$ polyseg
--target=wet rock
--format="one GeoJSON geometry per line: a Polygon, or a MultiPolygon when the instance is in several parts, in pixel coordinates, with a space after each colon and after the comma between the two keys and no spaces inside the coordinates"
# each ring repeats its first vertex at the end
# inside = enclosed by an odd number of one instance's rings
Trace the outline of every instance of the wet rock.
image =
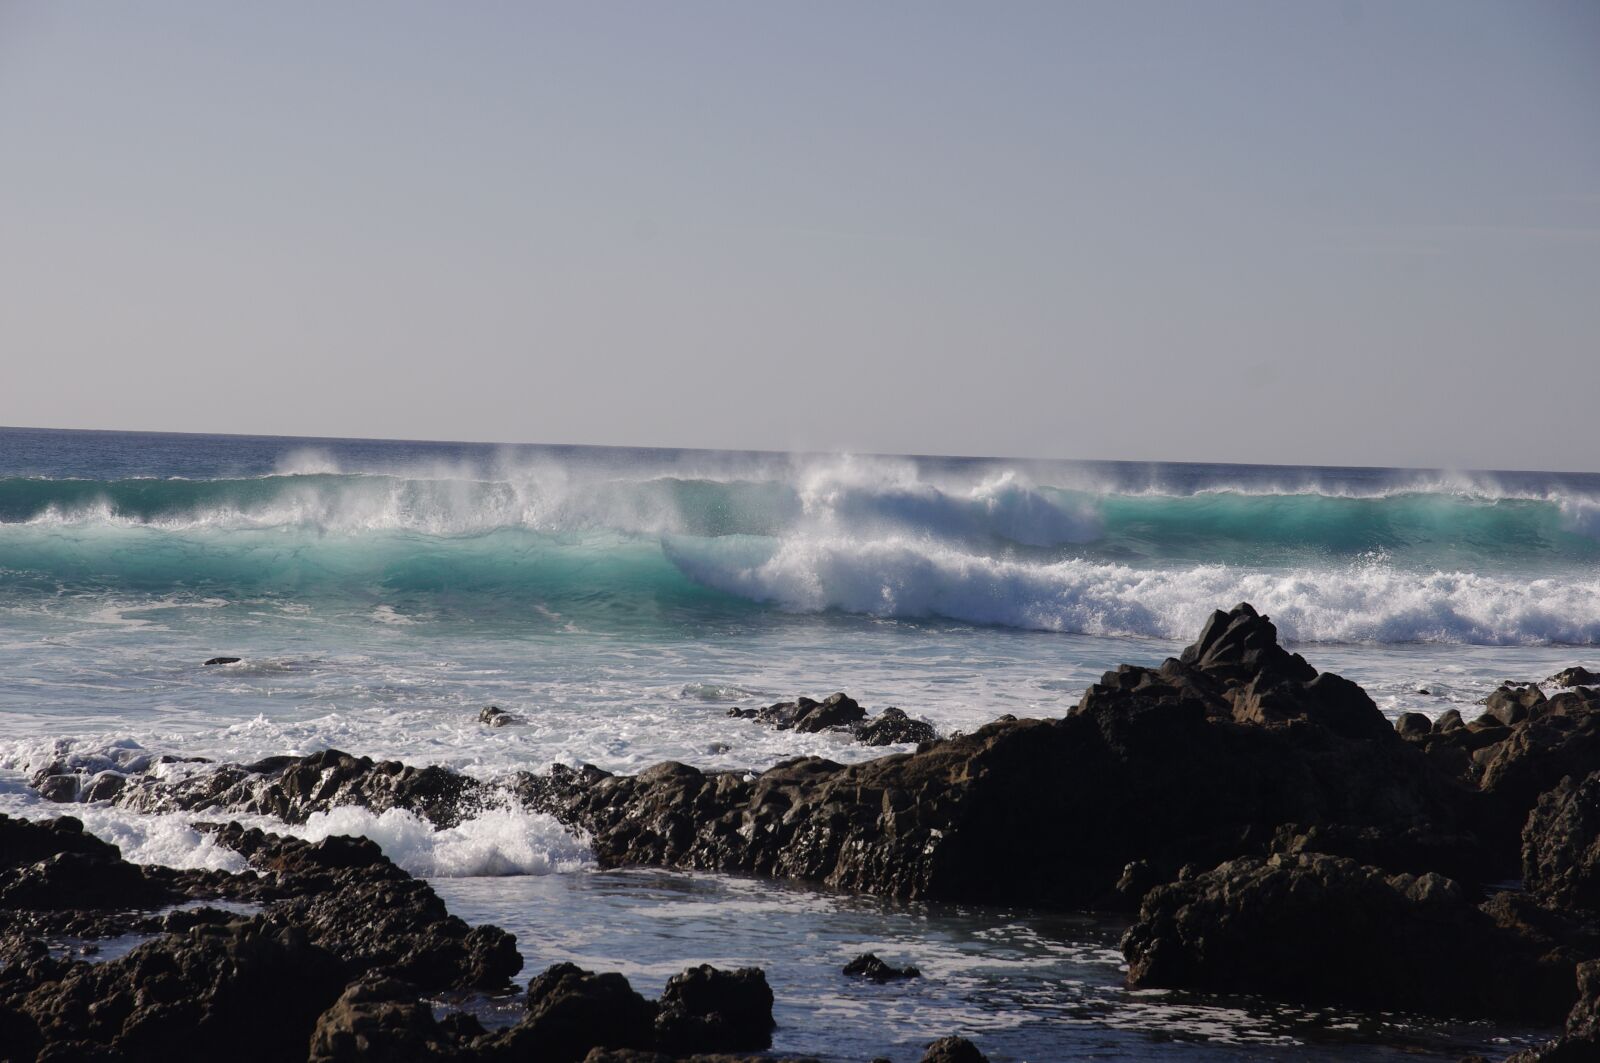
{"type": "Polygon", "coordinates": [[[100,964],[72,963],[58,980],[48,981],[7,1003],[35,1021],[43,1040],[58,1047],[79,1045],[64,1055],[94,1058],[93,1048],[110,1049],[123,1060],[171,1060],[179,1044],[185,1057],[270,1061],[303,1058],[316,1018],[337,998],[344,984],[344,968],[333,955],[310,944],[298,929],[278,927],[261,917],[226,927],[204,927],[142,944],[124,957],[100,964]]]}
{"type": "Polygon", "coordinates": [[[311,843],[230,824],[215,833],[219,843],[239,851],[256,870],[283,884],[286,895],[268,905],[267,914],[275,921],[301,928],[311,942],[338,956],[354,972],[380,969],[430,991],[449,989],[501,990],[522,967],[513,936],[494,926],[471,927],[450,913],[428,884],[396,867],[370,839],[333,836],[311,843]]]}
{"type": "Polygon", "coordinates": [[[0,815],[0,909],[48,910],[157,907],[181,899],[172,889],[139,867],[122,860],[119,848],[84,832],[80,821],[69,816],[35,823],[0,815]]]}
{"type": "Polygon", "coordinates": [[[527,997],[528,1015],[515,1025],[495,1035],[481,1054],[488,1059],[516,1059],[533,1058],[560,1063],[582,1060],[594,1048],[653,1050],[656,1005],[635,992],[625,977],[616,973],[595,974],[566,962],[549,968],[530,983],[527,997]]]}
{"type": "Polygon", "coordinates": [[[1566,775],[1581,780],[1600,765],[1600,690],[1580,688],[1559,693],[1551,698],[1541,714],[1507,730],[1504,738],[1486,756],[1480,783],[1498,817],[1495,844],[1501,844],[1501,838],[1519,839],[1522,827],[1541,794],[1556,787],[1566,775]]]}
{"type": "Polygon", "coordinates": [[[505,726],[520,725],[526,722],[522,717],[492,705],[481,710],[478,718],[480,723],[496,728],[505,726]]]}
{"type": "Polygon", "coordinates": [[[1543,941],[1502,926],[1478,908],[1460,884],[1437,874],[1392,875],[1341,857],[1304,853],[1237,860],[1150,891],[1123,942],[1131,985],[1263,993],[1273,998],[1369,1008],[1416,1010],[1439,1015],[1491,1016],[1536,1024],[1560,1021],[1574,1000],[1574,959],[1543,941]]]}
{"type": "Polygon", "coordinates": [[[856,957],[843,968],[843,973],[848,976],[857,977],[879,983],[920,977],[921,971],[914,966],[908,965],[903,968],[897,968],[885,962],[872,953],[867,953],[856,957]]]}
{"type": "Polygon", "coordinates": [[[981,1053],[973,1043],[964,1038],[952,1036],[943,1038],[928,1045],[921,1063],[988,1063],[987,1057],[981,1053]]]}
{"type": "Polygon", "coordinates": [[[1513,726],[1540,712],[1547,700],[1542,690],[1534,685],[1516,685],[1506,684],[1498,688],[1485,699],[1487,712],[1508,726],[1513,726]]]}
{"type": "MultiPolygon", "coordinates": [[[[1189,862],[1208,867],[1234,856],[1261,852],[1282,823],[1335,824],[1386,831],[1395,838],[1472,835],[1477,811],[1470,790],[1402,739],[1360,688],[1280,649],[1270,622],[1245,606],[1213,616],[1201,641],[1158,669],[1124,667],[1103,677],[1065,719],[998,721],[918,750],[848,766],[812,756],[779,763],[756,777],[668,763],[634,776],[615,776],[591,767],[519,777],[514,787],[526,803],[588,833],[601,866],[666,866],[788,878],[898,897],[1065,906],[1112,906],[1126,902],[1117,887],[1128,864],[1142,860],[1163,881],[1189,862]]],[[[1483,877],[1481,846],[1464,846],[1465,865],[1441,868],[1459,876],[1483,877]]],[[[1518,850],[1513,840],[1501,863],[1514,869],[1518,850]]]]}
{"type": "Polygon", "coordinates": [[[1458,709],[1452,708],[1440,715],[1434,724],[1433,730],[1441,734],[1448,734],[1465,728],[1465,724],[1458,709]]]}
{"type": "Polygon", "coordinates": [[[235,664],[240,662],[242,658],[235,656],[219,656],[208,659],[204,662],[204,666],[214,666],[235,664]]]}
{"type": "Polygon", "coordinates": [[[858,703],[841,692],[834,694],[820,702],[803,696],[792,702],[782,702],[755,709],[732,708],[727,714],[740,718],[759,720],[781,730],[793,730],[804,733],[816,733],[829,730],[847,730],[866,715],[858,703]]]}
{"type": "Polygon", "coordinates": [[[904,711],[892,706],[870,718],[855,700],[842,693],[836,693],[821,703],[805,697],[760,708],[729,708],[728,716],[759,721],[780,730],[793,730],[806,733],[834,732],[849,734],[862,744],[873,746],[922,743],[934,740],[939,736],[930,723],[910,718],[904,711]]]}
{"type": "Polygon", "coordinates": [[[1523,875],[1526,888],[1551,905],[1600,912],[1600,770],[1577,780],[1567,776],[1552,790],[1541,795],[1522,832],[1523,875]]]}
{"type": "Polygon", "coordinates": [[[720,1052],[766,1049],[770,1044],[774,1022],[772,1013],[774,998],[763,971],[754,967],[725,972],[709,965],[700,965],[678,974],[666,983],[655,1022],[657,1046],[671,1052],[720,1052]]]}
{"type": "Polygon", "coordinates": [[[420,988],[388,976],[373,974],[349,984],[334,1005],[318,1018],[310,1040],[308,1059],[311,1063],[352,1063],[375,1060],[415,1063],[439,1059],[454,1052],[455,1040],[434,1018],[432,1008],[420,1000],[420,988]]]}
{"type": "Polygon", "coordinates": [[[229,764],[173,781],[146,774],[129,775],[113,799],[116,804],[144,812],[176,811],[265,814],[293,823],[303,823],[310,814],[350,804],[380,813],[392,808],[407,809],[443,828],[455,825],[481,807],[485,783],[438,766],[416,767],[328,750],[301,757],[273,757],[248,765],[229,764]]]}
{"type": "Polygon", "coordinates": [[[897,744],[917,744],[934,741],[938,736],[933,726],[925,721],[911,719],[904,711],[892,706],[884,709],[876,716],[858,723],[854,728],[854,734],[861,743],[870,746],[883,746],[897,744]]]}
{"type": "Polygon", "coordinates": [[[1419,737],[1430,734],[1433,729],[1433,723],[1431,719],[1422,713],[1412,712],[1406,712],[1399,715],[1395,724],[1395,729],[1397,733],[1406,738],[1419,737]]]}
{"type": "Polygon", "coordinates": [[[1563,670],[1550,677],[1547,681],[1563,688],[1594,685],[1600,684],[1600,673],[1593,672],[1582,666],[1574,666],[1563,670]]]}
{"type": "Polygon", "coordinates": [[[58,803],[70,803],[79,800],[80,780],[75,774],[45,775],[37,781],[36,790],[43,799],[58,803]]]}

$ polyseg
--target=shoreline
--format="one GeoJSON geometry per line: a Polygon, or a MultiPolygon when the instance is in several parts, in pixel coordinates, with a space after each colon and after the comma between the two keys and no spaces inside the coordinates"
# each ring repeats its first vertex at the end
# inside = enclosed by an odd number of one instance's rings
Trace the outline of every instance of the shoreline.
{"type": "MultiPolygon", "coordinates": [[[[1063,719],[1000,719],[971,734],[924,741],[917,749],[846,766],[811,756],[760,772],[706,772],[671,761],[630,777],[569,767],[502,780],[501,791],[589,836],[600,866],[721,871],[893,898],[1130,912],[1134,921],[1123,943],[1133,985],[1378,1009],[1483,1015],[1555,1029],[1572,1013],[1566,1046],[1516,1058],[1558,1060],[1579,1049],[1600,980],[1594,904],[1595,856],[1580,844],[1592,800],[1575,770],[1600,763],[1600,693],[1581,686],[1548,697],[1537,687],[1503,687],[1479,721],[1385,720],[1362,689],[1280,648],[1271,622],[1243,606],[1214,616],[1193,646],[1157,669],[1124,666],[1105,675],[1063,719]],[[1487,886],[1522,874],[1522,894],[1487,886]]],[[[269,813],[289,822],[342,805],[407,809],[442,827],[485,800],[485,783],[441,768],[419,769],[331,752],[208,769],[172,783],[148,774],[81,779],[65,764],[34,779],[43,796],[203,814],[269,813]]],[[[42,873],[35,864],[0,871],[0,907],[17,925],[9,897],[42,873]]],[[[480,1050],[459,1032],[437,1042],[431,1059],[480,1050]]],[[[383,1000],[348,1001],[343,1014],[364,1003],[410,1008],[392,985],[383,1000]]]]}

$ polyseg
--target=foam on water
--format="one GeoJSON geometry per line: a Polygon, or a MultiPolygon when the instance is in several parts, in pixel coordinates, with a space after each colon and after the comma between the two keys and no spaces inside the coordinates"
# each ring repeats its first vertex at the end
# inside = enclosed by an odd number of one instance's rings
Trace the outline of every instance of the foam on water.
{"type": "Polygon", "coordinates": [[[1046,562],[991,557],[916,538],[895,536],[874,540],[794,538],[772,546],[676,541],[667,544],[669,558],[698,582],[740,596],[798,611],[838,610],[888,617],[932,617],[1060,632],[1180,639],[1198,630],[1217,603],[1247,601],[1273,616],[1285,638],[1302,642],[1439,642],[1590,645],[1600,640],[1600,579],[1592,574],[1529,578],[1457,571],[1410,572],[1382,562],[1280,571],[1252,570],[1236,566],[1142,567],[1080,559],[1046,562]]]}
{"type": "Polygon", "coordinates": [[[341,807],[326,813],[313,813],[304,825],[276,828],[313,841],[334,835],[358,835],[374,840],[396,864],[414,875],[445,878],[532,875],[571,872],[595,866],[588,842],[567,832],[557,821],[547,815],[511,809],[486,810],[454,827],[440,830],[408,811],[392,809],[379,814],[357,807],[341,807]]]}

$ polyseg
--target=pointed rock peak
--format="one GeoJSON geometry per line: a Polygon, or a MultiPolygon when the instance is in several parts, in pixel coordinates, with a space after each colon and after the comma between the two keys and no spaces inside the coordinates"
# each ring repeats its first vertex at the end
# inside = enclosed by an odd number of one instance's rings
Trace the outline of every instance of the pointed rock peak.
{"type": "Polygon", "coordinates": [[[1279,645],[1276,628],[1267,617],[1260,614],[1248,603],[1240,603],[1231,610],[1214,612],[1203,628],[1197,641],[1182,652],[1181,662],[1224,678],[1247,679],[1263,673],[1306,682],[1315,677],[1316,671],[1299,654],[1291,654],[1279,645]]]}

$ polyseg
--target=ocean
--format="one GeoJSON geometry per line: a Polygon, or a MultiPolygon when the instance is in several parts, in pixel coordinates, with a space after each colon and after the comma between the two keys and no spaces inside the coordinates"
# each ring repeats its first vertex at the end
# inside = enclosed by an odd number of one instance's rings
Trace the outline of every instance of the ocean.
{"type": "MultiPolygon", "coordinates": [[[[726,715],[729,708],[845,690],[873,712],[893,704],[945,731],[969,730],[1001,714],[1061,716],[1102,672],[1122,662],[1155,664],[1192,639],[1212,610],[1250,600],[1313,665],[1359,681],[1388,715],[1474,708],[1501,679],[1538,679],[1572,663],[1596,665],[1600,626],[1600,475],[836,455],[0,429],[0,811],[36,817],[61,813],[25,785],[30,772],[63,758],[85,766],[140,766],[164,755],[240,760],[332,748],[490,776],[562,762],[630,772],[666,759],[754,771],[803,753],[850,761],[883,754],[836,735],[784,733],[726,715]],[[525,719],[523,726],[486,728],[477,713],[492,703],[525,719]]],[[[1063,913],[895,903],[716,875],[596,870],[586,845],[548,818],[506,807],[438,832],[408,813],[342,809],[291,829],[298,834],[363,833],[435,887],[458,915],[513,930],[531,974],[560,959],[624,972],[648,995],[689,963],[765,966],[778,998],[775,1049],[838,1059],[918,1059],[923,1042],[952,1032],[970,1036],[994,1059],[1373,1059],[1504,1051],[1527,1031],[1123,989],[1116,920],[1063,913]],[[908,988],[850,984],[837,968],[864,950],[924,970],[908,988]]],[[[242,868],[183,817],[75,805],[70,810],[135,861],[242,868]]]]}

